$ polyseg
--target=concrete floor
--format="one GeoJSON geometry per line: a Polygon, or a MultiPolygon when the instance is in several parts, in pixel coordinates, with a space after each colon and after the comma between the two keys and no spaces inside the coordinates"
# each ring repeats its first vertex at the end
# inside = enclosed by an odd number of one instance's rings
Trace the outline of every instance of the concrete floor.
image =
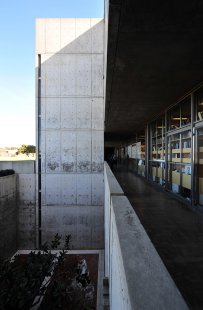
{"type": "Polygon", "coordinates": [[[203,308],[203,215],[195,212],[187,206],[175,199],[173,196],[157,186],[152,185],[142,178],[121,168],[116,168],[114,173],[121,186],[132,205],[134,209],[150,238],[184,298],[190,309],[198,310],[203,308]]]}

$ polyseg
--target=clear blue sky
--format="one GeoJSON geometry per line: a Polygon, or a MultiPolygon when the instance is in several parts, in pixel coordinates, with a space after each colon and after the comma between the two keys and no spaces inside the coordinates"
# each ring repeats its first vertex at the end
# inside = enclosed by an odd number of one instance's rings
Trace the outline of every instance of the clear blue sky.
{"type": "Polygon", "coordinates": [[[35,60],[34,54],[35,44],[35,20],[38,16],[42,18],[51,17],[103,17],[104,5],[103,0],[0,0],[0,40],[1,44],[0,53],[0,147],[9,146],[18,146],[22,144],[35,144],[35,80],[34,76],[35,60]]]}

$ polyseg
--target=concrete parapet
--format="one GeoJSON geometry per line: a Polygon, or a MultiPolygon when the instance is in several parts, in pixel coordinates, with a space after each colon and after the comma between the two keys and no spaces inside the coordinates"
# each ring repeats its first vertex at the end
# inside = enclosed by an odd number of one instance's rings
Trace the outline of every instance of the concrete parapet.
{"type": "Polygon", "coordinates": [[[107,164],[105,164],[105,256],[105,275],[109,277],[110,297],[110,306],[111,310],[136,309],[148,310],[155,309],[173,310],[188,309],[186,304],[175,284],[155,249],[127,198],[125,197],[121,188],[107,164]]]}
{"type": "Polygon", "coordinates": [[[104,177],[105,193],[104,202],[105,200],[104,208],[104,212],[105,242],[105,276],[109,278],[109,269],[110,249],[110,232],[111,212],[111,207],[110,209],[111,203],[111,197],[114,195],[124,195],[123,191],[120,186],[118,182],[112,172],[108,164],[105,161],[104,166],[104,177]]]}
{"type": "MultiPolygon", "coordinates": [[[[109,189],[108,189],[111,196],[114,195],[124,195],[124,193],[121,187],[116,179],[109,166],[105,161],[104,165],[105,169],[105,177],[106,175],[105,181],[108,185],[109,189]]],[[[106,189],[107,191],[107,188],[106,189]]]]}
{"type": "Polygon", "coordinates": [[[22,160],[14,161],[10,160],[12,161],[0,161],[0,170],[11,169],[13,169],[15,172],[16,173],[35,173],[35,160],[22,160]]]}
{"type": "Polygon", "coordinates": [[[7,176],[3,177],[0,177],[0,256],[4,258],[10,257],[16,250],[17,246],[17,216],[16,193],[16,174],[7,176]]]}
{"type": "Polygon", "coordinates": [[[129,309],[163,309],[167,310],[175,309],[179,310],[188,308],[180,293],[158,254],[145,231],[127,198],[125,196],[121,197],[112,197],[112,233],[114,236],[111,241],[111,247],[113,251],[117,251],[121,254],[112,256],[111,265],[115,272],[115,266],[123,266],[119,273],[117,269],[117,274],[113,271],[112,286],[114,291],[112,295],[112,307],[111,309],[124,309],[124,308],[117,306],[119,290],[116,292],[115,287],[118,280],[122,282],[125,287],[126,280],[129,297],[130,306],[129,309]],[[117,245],[114,244],[116,239],[117,237],[117,245]],[[121,277],[117,280],[117,275],[121,277]]]}

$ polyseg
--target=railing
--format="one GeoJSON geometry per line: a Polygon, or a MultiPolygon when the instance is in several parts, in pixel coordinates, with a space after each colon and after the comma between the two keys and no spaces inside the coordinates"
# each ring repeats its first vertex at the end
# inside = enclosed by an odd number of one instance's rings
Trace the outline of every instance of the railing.
{"type": "Polygon", "coordinates": [[[110,302],[110,306],[111,310],[137,309],[139,310],[152,309],[177,310],[188,309],[188,308],[180,293],[158,254],[145,231],[132,207],[110,169],[105,162],[105,276],[109,278],[110,302]]]}

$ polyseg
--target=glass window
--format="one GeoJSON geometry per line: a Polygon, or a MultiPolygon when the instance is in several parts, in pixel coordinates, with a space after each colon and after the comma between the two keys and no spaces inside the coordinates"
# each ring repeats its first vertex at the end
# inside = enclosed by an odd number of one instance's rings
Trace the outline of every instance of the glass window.
{"type": "Polygon", "coordinates": [[[159,118],[150,125],[150,155],[149,172],[149,176],[151,180],[161,185],[165,185],[165,162],[164,164],[165,156],[165,120],[164,116],[159,118]]]}
{"type": "Polygon", "coordinates": [[[202,128],[197,131],[197,139],[198,137],[197,144],[197,151],[196,155],[197,159],[196,172],[196,185],[195,192],[196,200],[197,204],[198,204],[203,207],[203,128],[202,128]]]}
{"type": "Polygon", "coordinates": [[[183,126],[187,125],[191,123],[191,99],[189,96],[187,99],[181,102],[181,126],[183,126]]]}
{"type": "Polygon", "coordinates": [[[180,114],[180,105],[178,105],[176,106],[170,110],[169,110],[167,114],[168,130],[173,130],[179,128],[180,128],[180,119],[181,121],[180,114]]]}
{"type": "Polygon", "coordinates": [[[168,181],[169,189],[178,194],[179,194],[190,201],[191,195],[191,131],[187,130],[182,133],[176,134],[169,136],[168,151],[168,181]]]}
{"type": "Polygon", "coordinates": [[[137,149],[137,160],[138,158],[137,165],[137,170],[139,175],[144,176],[145,176],[145,132],[144,130],[140,132],[139,132],[137,137],[137,141],[136,145],[137,149]]]}
{"type": "Polygon", "coordinates": [[[198,93],[197,91],[195,95],[196,107],[196,121],[202,121],[203,119],[203,89],[199,90],[198,93]]]}

